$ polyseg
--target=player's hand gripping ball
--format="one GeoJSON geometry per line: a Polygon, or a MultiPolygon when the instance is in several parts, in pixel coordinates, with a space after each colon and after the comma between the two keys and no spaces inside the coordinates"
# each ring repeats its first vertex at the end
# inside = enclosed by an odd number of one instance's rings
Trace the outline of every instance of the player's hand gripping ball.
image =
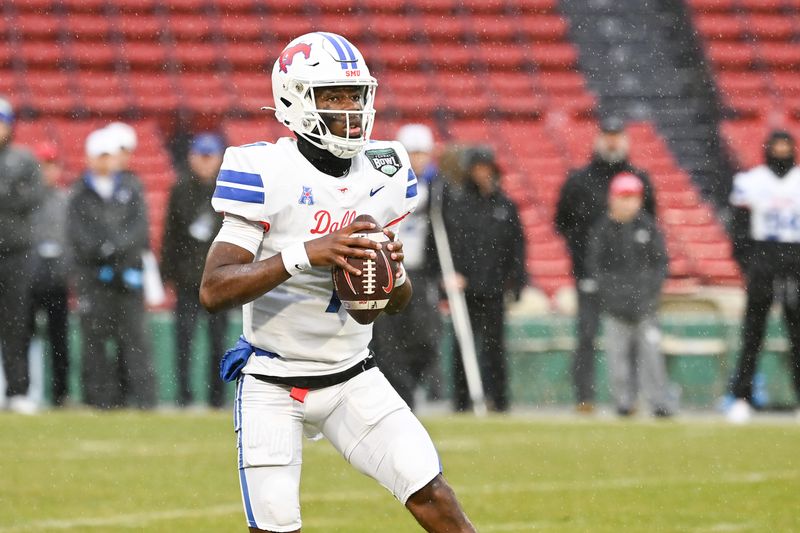
{"type": "Polygon", "coordinates": [[[361,271],[360,277],[353,275],[337,266],[332,269],[332,276],[335,290],[346,311],[360,324],[368,324],[373,322],[388,304],[395,282],[396,261],[391,259],[391,252],[385,247],[391,241],[374,218],[369,215],[360,215],[354,220],[370,222],[376,226],[372,229],[361,233],[354,233],[351,237],[366,238],[381,243],[383,249],[377,250],[375,259],[347,257],[347,262],[355,268],[361,271]]]}

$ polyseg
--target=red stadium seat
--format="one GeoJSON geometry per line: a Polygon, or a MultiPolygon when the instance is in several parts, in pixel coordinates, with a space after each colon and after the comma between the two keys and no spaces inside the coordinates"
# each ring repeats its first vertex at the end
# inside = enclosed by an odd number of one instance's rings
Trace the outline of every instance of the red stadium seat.
{"type": "Polygon", "coordinates": [[[498,72],[488,79],[489,86],[493,92],[506,96],[525,95],[535,92],[534,79],[531,74],[523,72],[498,72]]]}
{"type": "Polygon", "coordinates": [[[14,7],[19,11],[23,13],[28,12],[34,12],[40,14],[54,10],[60,2],[53,0],[16,0],[14,3],[14,7]]]}
{"type": "Polygon", "coordinates": [[[266,71],[263,73],[245,73],[235,74],[228,82],[236,93],[235,107],[243,111],[259,112],[260,108],[264,106],[271,106],[273,102],[270,77],[266,71]]]}
{"type": "Polygon", "coordinates": [[[270,15],[268,28],[274,39],[286,43],[300,35],[320,29],[315,26],[313,18],[306,16],[293,14],[289,11],[285,14],[282,13],[270,15]]]}
{"type": "Polygon", "coordinates": [[[504,15],[506,11],[506,4],[505,0],[462,0],[462,7],[471,17],[478,13],[489,13],[497,15],[504,15]]]}
{"type": "Polygon", "coordinates": [[[181,41],[198,41],[207,40],[212,38],[217,27],[216,21],[204,14],[174,13],[168,17],[168,28],[174,39],[181,41]]]}
{"type": "Polygon", "coordinates": [[[567,20],[558,15],[525,14],[514,19],[514,25],[525,39],[536,41],[562,41],[567,37],[568,25],[567,20]]]}
{"type": "Polygon", "coordinates": [[[418,25],[411,17],[404,15],[387,14],[377,17],[373,17],[367,21],[366,32],[382,41],[411,41],[418,30],[418,25]]]}
{"type": "Polygon", "coordinates": [[[199,113],[205,114],[220,115],[226,113],[233,105],[233,91],[230,85],[222,75],[205,73],[193,73],[191,74],[184,74],[178,77],[178,86],[181,96],[181,105],[199,113]]]}
{"type": "Polygon", "coordinates": [[[67,48],[68,52],[68,58],[82,70],[108,70],[112,68],[119,59],[119,52],[118,47],[110,43],[102,43],[87,41],[76,41],[69,44],[67,48]]]}
{"type": "Polygon", "coordinates": [[[749,68],[753,65],[756,56],[754,47],[750,43],[736,42],[710,42],[706,47],[706,51],[709,58],[717,69],[726,69],[745,70],[749,68]]]}
{"type": "Polygon", "coordinates": [[[15,122],[14,129],[14,142],[31,148],[35,147],[38,143],[47,142],[57,144],[57,138],[55,137],[53,127],[49,119],[41,119],[32,121],[24,120],[19,120],[15,122]]]}
{"type": "Polygon", "coordinates": [[[767,64],[770,68],[788,70],[800,68],[800,48],[794,43],[787,42],[781,43],[764,42],[759,45],[759,53],[761,60],[767,64]]]}
{"type": "Polygon", "coordinates": [[[426,38],[435,42],[453,43],[463,39],[470,29],[468,22],[460,17],[443,17],[439,14],[423,14],[414,20],[414,24],[417,28],[418,32],[426,38]]]}
{"type": "Polygon", "coordinates": [[[358,16],[344,16],[332,13],[324,13],[315,19],[315,26],[318,31],[327,31],[331,28],[335,28],[335,32],[346,37],[351,42],[357,43],[366,36],[370,36],[375,35],[372,31],[368,31],[369,21],[362,17],[358,16]]]}
{"type": "Polygon", "coordinates": [[[530,61],[530,57],[525,47],[519,47],[500,44],[484,44],[478,50],[478,56],[479,60],[489,66],[492,71],[500,70],[513,71],[520,69],[528,65],[530,61]]]}
{"type": "Polygon", "coordinates": [[[664,209],[661,217],[665,224],[670,225],[687,225],[704,226],[716,221],[713,211],[709,206],[702,204],[693,208],[675,209],[664,209]]]}
{"type": "Polygon", "coordinates": [[[575,68],[577,64],[578,54],[577,50],[572,44],[566,43],[537,43],[531,47],[530,52],[536,64],[543,70],[567,70],[575,68]]]}
{"type": "Polygon", "coordinates": [[[228,62],[237,70],[247,71],[251,72],[255,69],[259,69],[264,72],[271,72],[271,64],[275,57],[264,44],[256,42],[229,42],[221,48],[220,59],[228,62]]]}
{"type": "Polygon", "coordinates": [[[26,13],[17,15],[14,25],[17,30],[24,40],[40,39],[45,40],[56,40],[63,29],[62,18],[52,14],[30,14],[26,13]]]}
{"type": "Polygon", "coordinates": [[[425,12],[446,13],[450,13],[456,10],[458,6],[458,0],[407,0],[407,3],[413,8],[425,12]]]}
{"type": "Polygon", "coordinates": [[[791,40],[798,32],[797,21],[792,18],[779,13],[765,14],[750,15],[747,19],[747,32],[752,36],[759,40],[769,40],[780,41],[791,40]]]}
{"type": "Polygon", "coordinates": [[[176,44],[172,52],[172,57],[175,61],[181,70],[202,71],[208,72],[209,77],[219,70],[219,64],[222,59],[220,47],[214,43],[194,42],[183,42],[176,44]]]}
{"type": "Polygon", "coordinates": [[[382,62],[387,70],[393,71],[398,73],[402,72],[418,70],[428,57],[421,47],[415,44],[386,42],[380,44],[361,48],[362,53],[372,62],[382,62]]]}
{"type": "Polygon", "coordinates": [[[20,57],[29,68],[54,69],[64,64],[65,60],[65,55],[62,47],[52,42],[40,41],[23,41],[17,50],[18,57],[20,57]]]}
{"type": "Polygon", "coordinates": [[[249,13],[256,9],[260,3],[256,0],[211,0],[211,3],[216,6],[217,10],[223,14],[232,13],[249,13]]]}
{"type": "Polygon", "coordinates": [[[251,14],[231,13],[226,11],[221,13],[216,22],[220,31],[226,40],[232,44],[242,44],[248,41],[260,41],[263,37],[268,28],[268,21],[263,15],[257,14],[251,14]]]}
{"type": "Polygon", "coordinates": [[[784,0],[737,0],[737,3],[740,8],[746,10],[756,12],[775,13],[780,11],[784,6],[784,0]]]}
{"type": "Polygon", "coordinates": [[[710,259],[713,260],[728,260],[732,259],[732,248],[729,241],[721,241],[712,243],[703,243],[689,242],[685,243],[685,250],[688,257],[694,260],[710,259]]]}
{"type": "Polygon", "coordinates": [[[697,15],[693,18],[694,24],[699,33],[709,40],[741,40],[745,35],[745,26],[743,18],[739,15],[735,13],[711,14],[697,15]]]}
{"type": "Polygon", "coordinates": [[[324,2],[319,2],[319,8],[325,13],[341,15],[355,15],[358,11],[360,0],[327,0],[324,2]]]}
{"type": "Polygon", "coordinates": [[[510,4],[523,13],[551,13],[557,11],[558,7],[558,0],[515,0],[510,4]]]}
{"type": "Polygon", "coordinates": [[[735,0],[687,0],[687,2],[694,10],[702,13],[705,12],[733,12],[735,0]]]}
{"type": "Polygon", "coordinates": [[[544,71],[539,73],[536,77],[536,84],[544,90],[544,92],[551,94],[579,94],[585,92],[586,88],[586,82],[584,76],[579,72],[544,71]]]}
{"type": "Polygon", "coordinates": [[[177,90],[174,84],[171,76],[161,73],[149,73],[139,72],[130,77],[128,82],[137,107],[146,112],[155,113],[161,113],[174,111],[178,105],[178,101],[177,90]]]}
{"type": "Polygon", "coordinates": [[[696,274],[702,278],[705,282],[717,285],[741,285],[741,274],[736,262],[730,259],[701,259],[694,262],[694,270],[696,274]]]}
{"type": "Polygon", "coordinates": [[[171,12],[193,13],[204,10],[208,4],[207,0],[171,0],[164,4],[171,12]]]}
{"type": "Polygon", "coordinates": [[[147,42],[131,41],[126,43],[122,47],[122,57],[130,66],[134,70],[164,71],[170,62],[167,52],[167,47],[157,42],[147,42]]]}
{"type": "Polygon", "coordinates": [[[406,6],[405,2],[399,1],[375,0],[361,0],[360,3],[364,12],[378,15],[382,17],[389,13],[394,14],[402,13],[406,11],[406,6]]]}
{"type": "Polygon", "coordinates": [[[110,34],[111,24],[108,17],[104,15],[95,13],[89,14],[70,14],[65,20],[64,25],[70,35],[74,38],[80,40],[106,40],[110,34]]]}
{"type": "Polygon", "coordinates": [[[129,14],[131,15],[123,15],[117,20],[116,28],[125,39],[131,42],[144,41],[155,41],[160,39],[164,32],[164,25],[160,17],[153,15],[129,14]]]}
{"type": "Polygon", "coordinates": [[[122,84],[119,75],[113,72],[83,72],[76,78],[80,103],[82,107],[92,112],[107,115],[120,115],[133,104],[122,84]]]}
{"type": "Polygon", "coordinates": [[[29,71],[25,79],[30,96],[30,103],[39,111],[46,114],[55,114],[62,115],[70,113],[76,106],[76,102],[73,92],[73,79],[68,73],[57,71],[29,71]]]}
{"type": "Polygon", "coordinates": [[[532,258],[527,261],[527,263],[530,273],[537,279],[544,277],[550,278],[555,277],[565,277],[570,275],[571,269],[571,261],[565,256],[553,259],[538,259],[536,253],[532,249],[532,258]]]}
{"type": "Polygon", "coordinates": [[[800,96],[800,73],[794,72],[783,72],[780,71],[772,73],[773,86],[778,93],[784,96],[800,96]]]}

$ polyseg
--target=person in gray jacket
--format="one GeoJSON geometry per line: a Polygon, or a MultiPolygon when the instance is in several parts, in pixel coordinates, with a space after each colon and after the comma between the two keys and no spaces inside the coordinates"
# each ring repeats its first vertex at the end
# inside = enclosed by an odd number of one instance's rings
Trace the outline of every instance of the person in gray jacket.
{"type": "Polygon", "coordinates": [[[132,174],[120,171],[118,156],[121,147],[111,132],[96,129],[86,140],[88,170],[74,185],[71,192],[68,211],[68,236],[69,252],[73,259],[82,337],[82,381],[84,402],[91,406],[105,408],[129,405],[139,408],[149,408],[155,406],[155,380],[152,358],[144,332],[143,268],[142,253],[149,245],[147,213],[141,184],[132,174]],[[125,383],[121,383],[115,370],[120,364],[125,376],[125,383]],[[113,341],[115,353],[108,353],[107,341],[113,341]]]}
{"type": "Polygon", "coordinates": [[[67,380],[69,364],[69,356],[67,336],[68,326],[68,293],[66,243],[67,209],[68,198],[67,191],[60,186],[63,167],[59,160],[58,149],[51,143],[41,143],[34,148],[34,152],[40,163],[45,185],[45,192],[41,206],[33,220],[34,242],[31,269],[33,276],[31,292],[31,303],[26,331],[27,348],[36,332],[36,316],[39,311],[43,311],[47,318],[47,336],[50,344],[52,376],[52,403],[56,406],[64,405],[67,394],[67,380]]]}
{"type": "Polygon", "coordinates": [[[4,228],[0,233],[0,349],[7,386],[6,391],[7,401],[0,402],[13,411],[28,414],[36,413],[37,405],[28,398],[29,375],[25,326],[30,305],[32,229],[32,218],[41,201],[43,191],[38,164],[30,151],[11,145],[14,121],[13,108],[7,100],[0,98],[0,227],[4,228]]]}
{"type": "Polygon", "coordinates": [[[608,213],[593,228],[589,236],[587,265],[590,278],[596,280],[601,308],[606,315],[605,328],[605,345],[610,375],[611,391],[619,416],[629,416],[635,412],[638,390],[640,386],[651,405],[653,415],[659,417],[671,416],[676,406],[671,398],[665,363],[660,347],[660,331],[656,317],[662,284],[667,275],[668,258],[664,240],[653,219],[642,210],[643,181],[634,174],[625,172],[614,177],[610,184],[608,213]]]}

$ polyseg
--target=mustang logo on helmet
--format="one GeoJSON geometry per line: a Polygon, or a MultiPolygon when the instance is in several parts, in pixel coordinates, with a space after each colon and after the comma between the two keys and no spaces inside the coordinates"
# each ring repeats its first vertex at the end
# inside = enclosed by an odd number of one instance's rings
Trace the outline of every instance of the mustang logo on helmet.
{"type": "Polygon", "coordinates": [[[301,52],[307,60],[309,59],[311,52],[311,44],[299,43],[297,44],[286,48],[281,54],[279,60],[279,68],[281,72],[287,73],[288,71],[287,67],[292,64],[294,56],[301,52]]]}

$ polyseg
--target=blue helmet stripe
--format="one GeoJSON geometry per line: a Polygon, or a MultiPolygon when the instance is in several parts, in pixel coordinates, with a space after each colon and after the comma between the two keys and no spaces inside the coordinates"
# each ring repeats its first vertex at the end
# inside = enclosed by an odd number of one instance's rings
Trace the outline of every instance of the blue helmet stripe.
{"type": "Polygon", "coordinates": [[[339,39],[346,50],[348,54],[351,61],[350,68],[354,69],[358,68],[356,63],[357,59],[354,52],[353,47],[345,38],[339,35],[333,34],[331,35],[339,39]]]}
{"type": "Polygon", "coordinates": [[[342,69],[347,69],[348,67],[346,62],[347,58],[344,51],[337,40],[333,36],[329,34],[320,32],[320,35],[322,35],[333,45],[339,56],[339,61],[341,61],[342,69]]]}

